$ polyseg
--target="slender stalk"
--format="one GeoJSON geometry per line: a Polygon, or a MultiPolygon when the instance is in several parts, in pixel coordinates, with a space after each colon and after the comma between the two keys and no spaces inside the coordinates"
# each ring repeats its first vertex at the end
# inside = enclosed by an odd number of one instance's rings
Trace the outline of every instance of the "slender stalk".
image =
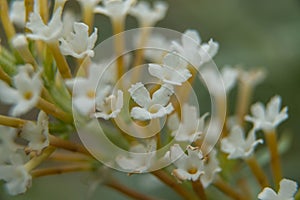
{"type": "Polygon", "coordinates": [[[16,33],[13,25],[11,20],[9,18],[9,14],[8,5],[6,0],[0,0],[0,16],[4,31],[5,31],[6,37],[7,37],[9,41],[14,37],[15,33],[16,33]]]}
{"type": "Polygon", "coordinates": [[[68,123],[72,123],[73,121],[72,116],[69,114],[63,111],[59,108],[53,104],[49,102],[42,98],[39,98],[39,99],[36,106],[40,109],[47,113],[48,114],[52,115],[58,119],[62,120],[63,121],[68,123]]]}
{"type": "Polygon", "coordinates": [[[85,164],[76,164],[61,166],[57,167],[53,167],[41,169],[37,169],[32,171],[31,173],[32,177],[36,177],[34,178],[40,177],[52,175],[67,173],[73,172],[84,171],[89,171],[93,170],[93,166],[91,164],[87,164],[83,163],[85,164]]]}
{"type": "Polygon", "coordinates": [[[120,79],[124,73],[124,59],[122,55],[123,54],[124,46],[124,39],[122,33],[124,29],[124,18],[117,18],[119,19],[114,19],[112,20],[113,30],[114,34],[118,36],[115,37],[114,46],[115,44],[115,51],[117,58],[117,65],[118,79],[120,79]]]}
{"type": "Polygon", "coordinates": [[[56,64],[60,73],[62,77],[66,79],[67,78],[72,78],[72,75],[69,67],[67,62],[65,58],[61,53],[57,42],[52,43],[48,44],[49,49],[50,49],[53,56],[56,62],[56,64]]]}
{"type": "Polygon", "coordinates": [[[126,186],[121,184],[118,182],[114,180],[110,180],[109,182],[105,183],[106,186],[114,189],[124,194],[133,199],[140,200],[155,200],[155,198],[148,196],[144,194],[140,193],[135,190],[131,189],[126,186]]]}
{"type": "Polygon", "coordinates": [[[252,156],[250,157],[245,160],[252,172],[255,176],[255,177],[260,185],[262,189],[268,186],[269,186],[268,178],[267,177],[262,169],[259,165],[256,159],[252,156]]]}
{"type": "Polygon", "coordinates": [[[238,200],[242,200],[246,199],[242,197],[241,194],[236,191],[225,182],[220,179],[219,179],[214,182],[214,186],[217,188],[229,197],[233,198],[232,199],[238,200]]]}
{"type": "MultiPolygon", "coordinates": [[[[94,11],[93,13],[94,8],[89,5],[84,5],[83,8],[83,22],[88,25],[89,29],[89,34],[91,34],[93,30],[94,18],[94,11]]],[[[87,2],[86,4],[88,4],[87,2]]]]}
{"type": "Polygon", "coordinates": [[[39,0],[40,14],[41,17],[44,23],[47,23],[48,21],[49,15],[48,0],[39,0]]]}
{"type": "Polygon", "coordinates": [[[0,124],[4,126],[14,127],[15,128],[19,128],[23,127],[26,122],[27,121],[18,118],[10,117],[2,115],[0,115],[0,124]]]}
{"type": "Polygon", "coordinates": [[[26,0],[24,1],[26,16],[26,22],[30,21],[29,20],[30,13],[33,12],[34,4],[34,0],[26,0]]]}
{"type": "Polygon", "coordinates": [[[83,146],[79,144],[64,140],[59,138],[52,135],[49,135],[50,143],[50,145],[54,146],[58,148],[62,148],[69,151],[82,153],[86,155],[91,156],[91,155],[87,149],[83,146]]]}
{"type": "Polygon", "coordinates": [[[25,169],[29,172],[35,168],[39,165],[51,155],[51,154],[57,149],[51,146],[50,146],[45,149],[44,149],[40,155],[33,158],[24,165],[25,169]]]}
{"type": "Polygon", "coordinates": [[[177,182],[169,176],[163,171],[161,170],[157,170],[159,171],[155,171],[151,172],[151,173],[164,183],[171,188],[184,199],[189,200],[197,199],[192,193],[184,188],[177,182]]]}
{"type": "Polygon", "coordinates": [[[83,162],[90,161],[91,159],[91,158],[85,155],[78,153],[68,153],[56,152],[54,153],[47,159],[50,160],[64,162],[83,162]]]}
{"type": "Polygon", "coordinates": [[[273,131],[265,132],[265,137],[268,147],[271,157],[271,165],[273,177],[276,188],[280,187],[279,186],[279,182],[281,181],[282,177],[282,172],[281,168],[280,157],[278,152],[278,148],[277,135],[275,130],[271,130],[273,131]]]}
{"type": "Polygon", "coordinates": [[[205,190],[200,180],[199,179],[197,180],[192,182],[192,186],[194,191],[201,200],[207,200],[206,193],[205,195],[205,190]]]}
{"type": "Polygon", "coordinates": [[[8,84],[10,85],[11,83],[11,79],[10,78],[2,68],[0,65],[0,79],[4,81],[8,84]]]}
{"type": "Polygon", "coordinates": [[[238,96],[236,110],[236,114],[238,122],[241,125],[243,125],[245,115],[247,114],[250,101],[251,101],[252,91],[252,87],[251,85],[247,83],[242,82],[239,84],[238,91],[238,96]]]}

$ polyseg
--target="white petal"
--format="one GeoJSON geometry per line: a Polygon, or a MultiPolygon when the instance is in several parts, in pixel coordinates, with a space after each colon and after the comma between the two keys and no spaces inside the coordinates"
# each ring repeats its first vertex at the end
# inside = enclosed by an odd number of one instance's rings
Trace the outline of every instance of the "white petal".
{"type": "Polygon", "coordinates": [[[146,109],[138,107],[133,107],[131,111],[131,117],[133,117],[135,119],[144,121],[146,120],[150,120],[152,118],[151,113],[149,113],[146,109]]]}
{"type": "Polygon", "coordinates": [[[261,200],[279,200],[277,197],[277,195],[272,189],[267,187],[268,188],[264,188],[264,189],[260,194],[259,192],[258,198],[261,200]]]}
{"type": "Polygon", "coordinates": [[[292,199],[294,195],[297,191],[297,187],[298,187],[296,182],[291,180],[286,179],[282,179],[280,182],[280,188],[278,193],[279,197],[287,199],[291,198],[292,199]]]}
{"type": "Polygon", "coordinates": [[[148,91],[145,87],[141,82],[139,82],[135,84],[131,86],[132,87],[128,90],[133,100],[139,105],[147,108],[149,106],[151,99],[150,100],[150,95],[148,91]]]}
{"type": "Polygon", "coordinates": [[[172,86],[171,85],[163,84],[158,90],[154,92],[152,96],[152,100],[151,103],[154,104],[159,104],[163,106],[167,105],[169,101],[171,96],[174,92],[174,90],[172,86]]]}

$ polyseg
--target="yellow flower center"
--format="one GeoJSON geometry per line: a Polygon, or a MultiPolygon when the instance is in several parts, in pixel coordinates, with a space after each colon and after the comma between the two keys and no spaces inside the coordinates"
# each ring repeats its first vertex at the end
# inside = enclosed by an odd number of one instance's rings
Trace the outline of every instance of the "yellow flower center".
{"type": "Polygon", "coordinates": [[[24,99],[29,100],[33,97],[33,93],[30,91],[28,91],[23,94],[24,99]]]}
{"type": "Polygon", "coordinates": [[[96,94],[93,90],[89,90],[86,95],[88,95],[86,96],[92,99],[95,98],[96,94]]]}
{"type": "Polygon", "coordinates": [[[197,168],[193,167],[192,167],[188,169],[188,173],[192,174],[196,174],[198,170],[197,168]]]}

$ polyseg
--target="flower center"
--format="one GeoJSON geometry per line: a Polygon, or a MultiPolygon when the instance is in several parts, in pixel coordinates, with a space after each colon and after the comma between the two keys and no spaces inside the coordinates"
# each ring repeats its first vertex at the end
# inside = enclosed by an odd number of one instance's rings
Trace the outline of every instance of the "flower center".
{"type": "Polygon", "coordinates": [[[93,99],[96,97],[96,93],[92,90],[89,90],[86,94],[88,98],[93,99]]]}
{"type": "Polygon", "coordinates": [[[197,168],[193,167],[192,167],[188,169],[188,173],[192,174],[196,174],[198,170],[197,168]]]}
{"type": "Polygon", "coordinates": [[[149,108],[149,110],[148,111],[153,114],[157,113],[161,107],[161,105],[157,104],[153,105],[149,108]]]}
{"type": "Polygon", "coordinates": [[[28,91],[24,93],[23,94],[24,99],[29,100],[33,97],[33,93],[30,91],[28,91]]]}

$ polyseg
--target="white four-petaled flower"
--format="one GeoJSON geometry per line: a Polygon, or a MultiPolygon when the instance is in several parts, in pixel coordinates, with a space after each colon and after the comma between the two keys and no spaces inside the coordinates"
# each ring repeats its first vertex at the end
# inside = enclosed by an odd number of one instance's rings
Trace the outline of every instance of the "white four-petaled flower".
{"type": "Polygon", "coordinates": [[[28,147],[32,150],[36,151],[39,153],[40,152],[49,145],[49,140],[48,133],[49,135],[48,126],[48,116],[42,111],[41,111],[38,116],[37,124],[30,121],[26,123],[23,127],[21,134],[21,137],[25,139],[29,142],[28,147]]]}
{"type": "Polygon", "coordinates": [[[120,90],[118,90],[116,95],[112,94],[102,100],[97,100],[96,105],[96,110],[99,110],[95,112],[95,117],[98,118],[102,118],[106,120],[107,120],[111,118],[116,118],[119,113],[120,113],[123,106],[123,92],[120,90]]]}
{"type": "Polygon", "coordinates": [[[199,119],[198,114],[196,108],[187,104],[183,105],[182,113],[182,117],[180,122],[176,112],[170,116],[168,123],[168,127],[172,130],[172,135],[176,141],[182,141],[193,142],[200,137],[204,130],[204,121],[207,114],[206,114],[200,118],[199,119]]]}
{"type": "Polygon", "coordinates": [[[247,138],[245,138],[245,134],[241,127],[237,126],[234,126],[231,131],[229,135],[221,140],[221,150],[224,152],[229,154],[227,159],[235,159],[240,158],[245,159],[252,155],[256,146],[259,144],[263,143],[263,139],[256,140],[255,130],[253,128],[248,134],[247,138]]]}
{"type": "Polygon", "coordinates": [[[287,179],[282,179],[280,182],[280,188],[277,194],[273,189],[272,189],[268,187],[264,188],[262,192],[260,194],[259,192],[258,198],[261,200],[294,200],[294,196],[297,191],[297,183],[291,180],[287,179]]]}
{"type": "Polygon", "coordinates": [[[19,116],[26,113],[33,108],[36,104],[39,98],[41,92],[42,86],[42,81],[40,75],[41,71],[34,73],[31,65],[28,64],[23,66],[19,66],[18,69],[19,71],[17,75],[13,77],[13,81],[15,88],[10,87],[8,84],[0,80],[0,98],[2,102],[9,104],[14,104],[14,107],[10,110],[11,115],[15,116],[19,116]]]}
{"type": "Polygon", "coordinates": [[[246,120],[253,123],[255,129],[259,130],[261,129],[267,132],[274,130],[279,124],[288,118],[288,112],[287,114],[288,109],[289,108],[285,107],[281,109],[281,101],[282,101],[280,96],[274,96],[269,102],[266,107],[261,103],[260,102],[253,105],[252,104],[251,110],[252,116],[249,116],[249,115],[245,117],[246,120]]]}
{"type": "Polygon", "coordinates": [[[169,154],[171,160],[174,161],[174,165],[178,168],[173,170],[172,174],[177,178],[180,180],[189,180],[196,181],[199,179],[200,175],[204,174],[203,167],[203,156],[200,150],[196,148],[194,148],[190,146],[187,147],[187,154],[184,153],[184,152],[178,144],[176,144],[171,147],[169,154]]]}
{"type": "Polygon", "coordinates": [[[135,2],[135,0],[103,0],[103,6],[97,6],[94,10],[95,13],[98,13],[103,14],[109,17],[114,21],[121,20],[123,20],[129,11],[131,7],[135,2]]]}
{"type": "Polygon", "coordinates": [[[193,30],[188,30],[186,31],[185,31],[181,39],[181,41],[182,45],[177,42],[173,42],[172,48],[176,51],[184,58],[196,68],[198,69],[200,66],[209,61],[215,56],[218,50],[218,43],[214,42],[211,38],[208,43],[201,44],[201,39],[197,31],[193,30]]]}
{"type": "Polygon", "coordinates": [[[131,116],[135,119],[141,120],[143,121],[162,117],[172,112],[174,108],[173,109],[172,103],[169,103],[170,98],[174,91],[172,86],[167,84],[161,85],[160,89],[159,89],[153,93],[152,97],[151,99],[150,94],[146,88],[142,83],[139,82],[131,86],[131,88],[127,91],[129,91],[132,98],[140,107],[133,107],[131,111],[131,116]]]}
{"type": "Polygon", "coordinates": [[[165,2],[159,1],[154,2],[153,9],[151,7],[149,2],[145,1],[139,1],[135,6],[130,8],[129,14],[137,18],[141,27],[152,26],[153,26],[160,20],[164,18],[167,10],[168,6],[165,2]]]}
{"type": "Polygon", "coordinates": [[[192,75],[188,69],[187,68],[187,62],[183,60],[180,56],[173,53],[169,53],[164,57],[163,61],[163,65],[153,64],[149,64],[149,66],[148,70],[151,75],[158,78],[164,82],[169,84],[176,85],[180,85],[184,82],[188,80],[192,75]]]}
{"type": "Polygon", "coordinates": [[[29,33],[28,32],[27,37],[34,40],[42,40],[45,42],[50,43],[54,42],[60,38],[63,32],[63,24],[61,20],[61,17],[62,9],[60,6],[55,12],[52,17],[50,21],[47,25],[45,24],[44,23],[39,13],[35,12],[31,13],[30,18],[29,16],[29,21],[26,25],[26,27],[33,33],[29,33]]]}
{"type": "Polygon", "coordinates": [[[86,24],[82,23],[75,22],[73,25],[74,33],[72,32],[65,38],[61,38],[60,41],[60,49],[62,54],[65,55],[70,55],[77,58],[83,58],[86,56],[93,57],[94,55],[94,51],[92,50],[94,46],[97,39],[97,28],[95,28],[93,33],[89,37],[88,35],[88,31],[89,27],[86,24]]]}

